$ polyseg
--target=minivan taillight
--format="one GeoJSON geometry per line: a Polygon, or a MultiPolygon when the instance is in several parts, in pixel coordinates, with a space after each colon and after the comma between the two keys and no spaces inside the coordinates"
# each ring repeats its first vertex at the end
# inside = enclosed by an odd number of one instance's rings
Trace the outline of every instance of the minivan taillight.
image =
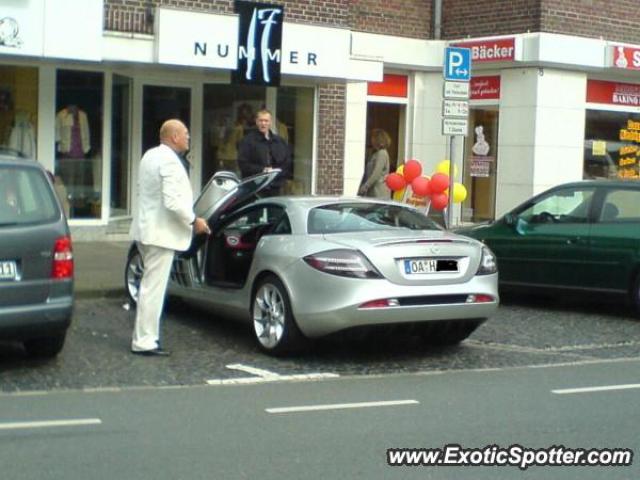
{"type": "Polygon", "coordinates": [[[67,236],[56,238],[54,246],[53,255],[52,278],[57,279],[62,279],[73,278],[74,268],[71,237],[67,236]]]}

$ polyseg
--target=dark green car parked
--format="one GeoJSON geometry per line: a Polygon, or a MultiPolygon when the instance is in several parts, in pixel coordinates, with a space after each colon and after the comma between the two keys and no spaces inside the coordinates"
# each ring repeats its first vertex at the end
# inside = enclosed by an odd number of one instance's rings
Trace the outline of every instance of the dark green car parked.
{"type": "Polygon", "coordinates": [[[595,180],[558,185],[532,198],[494,222],[457,229],[456,232],[486,242],[498,259],[499,280],[501,288],[515,288],[555,290],[573,290],[622,295],[629,299],[640,313],[640,181],[632,180],[625,181],[595,180]]]}

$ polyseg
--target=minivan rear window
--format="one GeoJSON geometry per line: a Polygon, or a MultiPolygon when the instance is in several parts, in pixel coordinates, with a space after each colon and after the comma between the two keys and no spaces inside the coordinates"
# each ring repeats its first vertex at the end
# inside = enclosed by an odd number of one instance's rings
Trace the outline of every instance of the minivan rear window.
{"type": "Polygon", "coordinates": [[[57,220],[60,214],[54,194],[43,172],[39,169],[29,167],[11,166],[0,166],[0,227],[5,226],[46,223],[57,220]]]}
{"type": "Polygon", "coordinates": [[[387,204],[357,202],[359,203],[345,203],[328,205],[315,208],[309,211],[307,231],[311,234],[320,234],[355,232],[378,230],[406,229],[411,230],[441,230],[440,226],[423,214],[410,208],[387,204]]]}

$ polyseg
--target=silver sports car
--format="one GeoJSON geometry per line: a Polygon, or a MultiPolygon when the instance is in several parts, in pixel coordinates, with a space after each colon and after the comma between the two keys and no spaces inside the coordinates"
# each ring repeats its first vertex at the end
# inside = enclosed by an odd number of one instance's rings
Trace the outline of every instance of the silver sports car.
{"type": "MultiPolygon", "coordinates": [[[[258,198],[259,192],[275,178],[277,172],[261,174],[240,182],[232,173],[220,172],[211,179],[195,205],[195,213],[208,219],[213,233],[209,236],[196,236],[189,251],[176,255],[171,275],[169,294],[212,309],[225,316],[251,322],[260,349],[275,355],[297,350],[305,340],[352,328],[385,325],[403,325],[414,330],[430,344],[451,344],[461,342],[495,311],[498,305],[497,272],[494,254],[480,242],[445,231],[419,211],[409,206],[393,202],[359,198],[301,196],[258,198]]],[[[127,292],[134,303],[143,267],[134,243],[129,253],[125,276],[127,292]]]]}

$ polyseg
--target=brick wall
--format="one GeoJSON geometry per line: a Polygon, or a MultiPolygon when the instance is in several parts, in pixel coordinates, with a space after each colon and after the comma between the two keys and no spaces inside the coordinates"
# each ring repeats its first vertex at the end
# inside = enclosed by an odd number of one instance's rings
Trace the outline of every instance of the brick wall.
{"type": "Polygon", "coordinates": [[[542,31],[568,34],[619,41],[639,44],[640,40],[640,23],[638,19],[638,12],[640,5],[639,0],[542,0],[541,19],[542,31]]]}
{"type": "MultiPolygon", "coordinates": [[[[157,6],[174,7],[184,10],[203,11],[221,13],[233,13],[233,0],[105,0],[104,30],[144,33],[153,33],[153,12],[157,6]]],[[[279,0],[274,3],[285,6],[285,18],[290,22],[321,24],[342,27],[348,27],[349,15],[349,0],[279,0]]]]}
{"type": "Polygon", "coordinates": [[[349,25],[352,30],[414,38],[427,39],[431,36],[432,0],[351,0],[349,25]]]}
{"type": "Polygon", "coordinates": [[[345,136],[345,110],[346,88],[344,84],[330,84],[319,87],[319,103],[317,152],[317,170],[316,191],[320,194],[337,194],[342,193],[343,179],[343,167],[345,136]]]}
{"type": "Polygon", "coordinates": [[[540,23],[540,0],[443,0],[442,29],[442,39],[455,39],[469,37],[475,37],[539,31],[540,23]]]}

